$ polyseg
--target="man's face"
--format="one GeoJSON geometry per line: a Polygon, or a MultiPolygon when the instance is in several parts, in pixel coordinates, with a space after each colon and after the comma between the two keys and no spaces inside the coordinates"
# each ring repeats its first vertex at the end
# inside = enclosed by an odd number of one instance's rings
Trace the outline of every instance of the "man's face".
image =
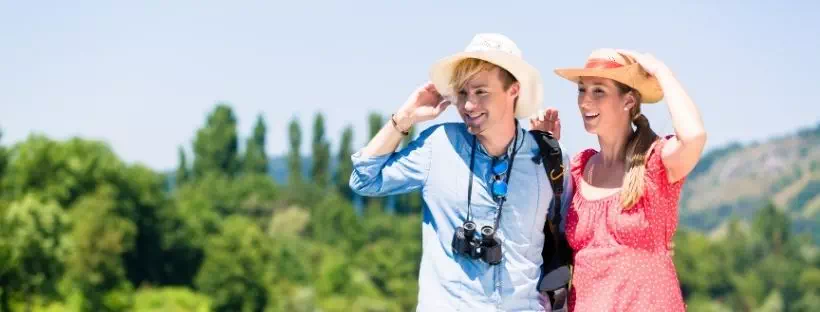
{"type": "Polygon", "coordinates": [[[482,134],[505,121],[514,119],[514,103],[519,91],[519,83],[514,83],[505,91],[498,67],[491,70],[480,72],[466,82],[463,88],[457,92],[458,96],[456,106],[470,133],[477,135],[482,134]]]}

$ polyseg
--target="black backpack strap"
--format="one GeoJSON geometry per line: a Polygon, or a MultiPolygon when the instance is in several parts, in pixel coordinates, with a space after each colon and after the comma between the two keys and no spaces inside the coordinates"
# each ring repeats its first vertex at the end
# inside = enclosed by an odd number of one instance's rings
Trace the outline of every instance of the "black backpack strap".
{"type": "Polygon", "coordinates": [[[557,140],[553,138],[551,133],[538,130],[529,130],[534,137],[539,147],[540,160],[543,164],[554,195],[549,210],[553,215],[551,220],[545,224],[550,227],[550,232],[554,235],[558,234],[562,218],[561,209],[561,201],[564,188],[564,178],[565,170],[562,156],[562,152],[557,140]]]}
{"type": "Polygon", "coordinates": [[[571,251],[560,228],[562,217],[562,197],[564,190],[565,167],[563,163],[563,154],[557,140],[550,133],[537,130],[530,130],[539,147],[539,155],[535,160],[542,163],[553,191],[553,197],[547,214],[552,213],[552,218],[545,223],[543,230],[545,237],[545,242],[542,255],[544,261],[541,279],[538,286],[539,291],[546,293],[549,297],[554,312],[566,308],[566,297],[571,276],[571,270],[569,265],[571,260],[571,251]]]}

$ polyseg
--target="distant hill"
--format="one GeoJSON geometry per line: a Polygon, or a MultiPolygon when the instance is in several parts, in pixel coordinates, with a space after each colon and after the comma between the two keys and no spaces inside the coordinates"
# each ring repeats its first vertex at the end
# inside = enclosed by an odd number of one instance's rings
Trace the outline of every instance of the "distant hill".
{"type": "MultiPolygon", "coordinates": [[[[277,183],[285,184],[288,180],[288,161],[287,156],[277,156],[269,158],[269,173],[277,183]]],[[[304,177],[309,177],[312,158],[303,156],[301,161],[302,163],[302,171],[304,177]]],[[[331,173],[335,172],[338,161],[332,156],[330,163],[330,171],[331,173]]]]}
{"type": "Polygon", "coordinates": [[[747,220],[770,199],[780,208],[787,210],[792,219],[795,230],[802,232],[814,231],[815,241],[819,235],[820,221],[820,123],[814,127],[801,130],[793,134],[770,139],[764,142],[745,144],[734,143],[707,152],[688,178],[684,188],[681,203],[681,223],[685,226],[707,231],[715,230],[731,216],[735,216],[743,220],[747,220]]]}
{"type": "MultiPolygon", "coordinates": [[[[744,144],[734,143],[708,151],[687,179],[682,195],[680,219],[682,226],[709,232],[717,231],[731,216],[743,220],[749,220],[757,210],[771,200],[780,208],[787,210],[793,221],[793,228],[799,232],[811,231],[816,242],[820,242],[820,123],[813,127],[800,130],[795,133],[759,142],[744,144]]],[[[287,156],[270,157],[270,174],[278,183],[288,183],[287,156]]],[[[308,177],[311,160],[309,156],[302,159],[303,174],[308,177]]],[[[331,173],[335,170],[337,160],[331,159],[331,173]]],[[[169,171],[169,183],[173,181],[173,171],[169,171]]]]}
{"type": "MultiPolygon", "coordinates": [[[[287,183],[288,177],[288,162],[286,156],[276,156],[269,159],[269,172],[270,174],[276,182],[283,184],[287,183]]],[[[307,176],[309,172],[311,160],[309,157],[302,157],[303,174],[307,176]]]]}

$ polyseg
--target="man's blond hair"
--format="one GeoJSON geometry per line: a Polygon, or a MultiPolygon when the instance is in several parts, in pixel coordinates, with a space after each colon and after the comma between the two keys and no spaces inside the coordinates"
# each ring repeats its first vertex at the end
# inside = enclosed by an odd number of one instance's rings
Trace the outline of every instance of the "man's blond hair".
{"type": "Polygon", "coordinates": [[[496,68],[499,68],[499,79],[501,79],[504,91],[508,90],[511,85],[518,80],[507,70],[499,66],[484,60],[473,58],[467,58],[458,62],[454,68],[453,74],[450,80],[450,87],[457,92],[463,88],[467,82],[471,80],[474,76],[483,71],[490,71],[496,68]]]}

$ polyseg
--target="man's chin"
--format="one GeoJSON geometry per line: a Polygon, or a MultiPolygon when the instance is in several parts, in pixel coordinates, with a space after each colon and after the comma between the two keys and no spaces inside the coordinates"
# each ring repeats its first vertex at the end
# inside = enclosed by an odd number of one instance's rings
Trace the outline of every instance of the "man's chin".
{"type": "Polygon", "coordinates": [[[466,124],[468,132],[473,135],[478,135],[482,133],[486,130],[486,127],[482,127],[482,125],[481,124],[477,125],[474,125],[466,124]]]}

